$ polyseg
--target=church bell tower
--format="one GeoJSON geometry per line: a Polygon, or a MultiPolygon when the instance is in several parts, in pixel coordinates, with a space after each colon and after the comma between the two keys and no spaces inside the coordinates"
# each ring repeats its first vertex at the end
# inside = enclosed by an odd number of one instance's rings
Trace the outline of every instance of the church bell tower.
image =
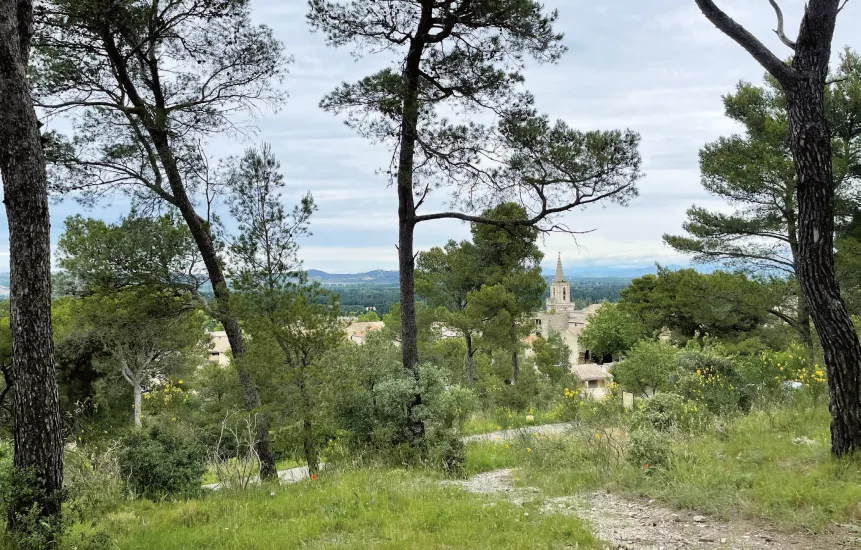
{"type": "Polygon", "coordinates": [[[571,306],[570,291],[570,283],[566,281],[563,272],[560,253],[558,257],[555,275],[551,285],[550,299],[548,301],[548,307],[551,308],[563,305],[563,309],[568,309],[564,306],[571,306]]]}

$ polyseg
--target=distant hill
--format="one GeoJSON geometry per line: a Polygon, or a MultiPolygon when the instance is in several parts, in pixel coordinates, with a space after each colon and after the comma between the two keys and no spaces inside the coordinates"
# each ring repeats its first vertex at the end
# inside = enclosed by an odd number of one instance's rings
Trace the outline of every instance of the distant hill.
{"type": "Polygon", "coordinates": [[[396,286],[398,283],[398,271],[392,270],[375,270],[363,273],[349,274],[334,274],[319,270],[311,269],[306,272],[310,279],[321,283],[326,286],[353,285],[375,285],[396,286]]]}

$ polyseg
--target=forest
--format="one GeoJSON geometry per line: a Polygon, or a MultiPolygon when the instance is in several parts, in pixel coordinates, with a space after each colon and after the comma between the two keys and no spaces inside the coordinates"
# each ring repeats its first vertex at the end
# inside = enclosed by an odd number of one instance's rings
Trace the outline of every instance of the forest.
{"type": "Polygon", "coordinates": [[[0,0],[0,163],[9,240],[10,298],[0,303],[0,502],[5,518],[0,545],[20,549],[209,548],[833,548],[857,544],[861,495],[861,124],[861,56],[850,46],[836,50],[832,36],[850,0],[808,0],[793,34],[777,1],[769,0],[783,52],[775,53],[711,0],[692,0],[724,47],[741,51],[766,72],[761,80],[722,91],[723,117],[736,128],[699,149],[699,185],[711,200],[688,208],[684,224],[662,241],[692,267],[664,267],[636,278],[571,278],[560,299],[548,304],[547,239],[582,235],[570,221],[586,209],[637,207],[649,149],[645,136],[629,128],[582,129],[542,112],[529,87],[529,68],[571,56],[560,13],[531,0],[309,0],[305,23],[341,56],[360,58],[378,69],[357,81],[336,83],[318,100],[321,111],[388,155],[375,175],[392,198],[398,268],[396,285],[327,285],[299,259],[314,242],[323,198],[288,182],[278,149],[255,134],[262,112],[276,112],[297,82],[288,70],[298,62],[246,0],[0,0]],[[463,236],[421,245],[420,230],[444,221],[463,224],[463,236]],[[51,213],[63,201],[80,205],[51,239],[51,213]],[[128,207],[115,221],[101,215],[112,200],[128,207]],[[209,145],[225,138],[233,149],[220,156],[209,145]],[[356,333],[356,321],[380,321],[356,333]]]}

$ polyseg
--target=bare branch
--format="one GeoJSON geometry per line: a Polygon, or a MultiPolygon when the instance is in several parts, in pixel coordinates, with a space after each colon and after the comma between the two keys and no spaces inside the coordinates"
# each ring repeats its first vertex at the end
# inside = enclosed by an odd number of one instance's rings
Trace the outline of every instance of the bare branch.
{"type": "Polygon", "coordinates": [[[837,11],[838,14],[844,9],[847,4],[848,4],[849,0],[844,0],[842,4],[840,6],[837,11]]]}
{"type": "Polygon", "coordinates": [[[796,43],[787,37],[784,31],[784,20],[781,8],[779,6],[776,0],[768,0],[774,9],[777,17],[778,23],[777,27],[774,31],[783,43],[794,51],[796,47],[796,43]]]}
{"type": "Polygon", "coordinates": [[[773,76],[783,84],[787,84],[796,78],[796,71],[776,56],[751,33],[716,6],[713,0],[695,0],[698,6],[706,18],[710,21],[722,32],[739,44],[773,76]]]}

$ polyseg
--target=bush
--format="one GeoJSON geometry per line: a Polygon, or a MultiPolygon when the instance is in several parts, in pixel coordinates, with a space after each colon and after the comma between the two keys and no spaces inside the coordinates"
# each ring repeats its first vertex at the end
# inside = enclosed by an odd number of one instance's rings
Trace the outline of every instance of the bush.
{"type": "Polygon", "coordinates": [[[636,343],[626,355],[625,359],[612,368],[612,373],[615,381],[626,390],[636,395],[645,397],[660,391],[672,391],[672,375],[676,368],[679,350],[672,345],[659,341],[644,340],[636,343]]]}
{"type": "Polygon", "coordinates": [[[668,468],[672,454],[670,437],[666,433],[650,428],[640,428],[628,432],[628,447],[627,458],[630,463],[647,471],[656,468],[668,468]]]}
{"type": "Polygon", "coordinates": [[[794,342],[789,348],[781,352],[767,350],[743,363],[739,369],[744,386],[748,393],[762,400],[781,400],[789,394],[790,384],[796,384],[813,398],[815,402],[823,398],[827,392],[826,374],[820,364],[810,359],[810,352],[794,342]]]}
{"type": "Polygon", "coordinates": [[[64,484],[68,491],[65,512],[66,517],[74,521],[84,521],[90,518],[103,516],[107,512],[116,507],[124,497],[124,486],[118,459],[117,445],[113,444],[104,448],[79,446],[64,453],[64,484]]]}
{"type": "Polygon", "coordinates": [[[463,461],[463,448],[458,439],[458,432],[477,406],[477,399],[472,390],[449,384],[449,376],[446,371],[431,365],[421,365],[419,384],[399,368],[376,374],[368,384],[339,393],[334,409],[334,416],[343,438],[354,455],[369,454],[390,463],[411,464],[420,458],[422,450],[411,447],[412,435],[409,429],[414,419],[424,422],[427,446],[425,458],[433,465],[448,470],[458,470],[463,461]],[[415,418],[410,418],[410,406],[417,392],[422,394],[422,406],[412,408],[415,418]]]}
{"type": "Polygon", "coordinates": [[[659,393],[647,401],[632,415],[631,428],[633,430],[648,428],[659,431],[669,431],[673,429],[691,429],[699,415],[700,410],[695,403],[686,401],[682,396],[672,393],[659,393]]]}
{"type": "Polygon", "coordinates": [[[137,495],[154,500],[169,497],[191,497],[201,492],[201,479],[205,471],[206,453],[204,448],[191,433],[181,430],[179,426],[168,428],[157,425],[149,429],[134,432],[123,438],[118,456],[120,469],[129,490],[137,495]]]}
{"type": "Polygon", "coordinates": [[[720,414],[749,409],[752,397],[745,389],[735,363],[732,359],[717,355],[711,351],[702,351],[686,350],[679,355],[676,379],[676,391],[688,400],[697,402],[713,413],[720,414]]]}

